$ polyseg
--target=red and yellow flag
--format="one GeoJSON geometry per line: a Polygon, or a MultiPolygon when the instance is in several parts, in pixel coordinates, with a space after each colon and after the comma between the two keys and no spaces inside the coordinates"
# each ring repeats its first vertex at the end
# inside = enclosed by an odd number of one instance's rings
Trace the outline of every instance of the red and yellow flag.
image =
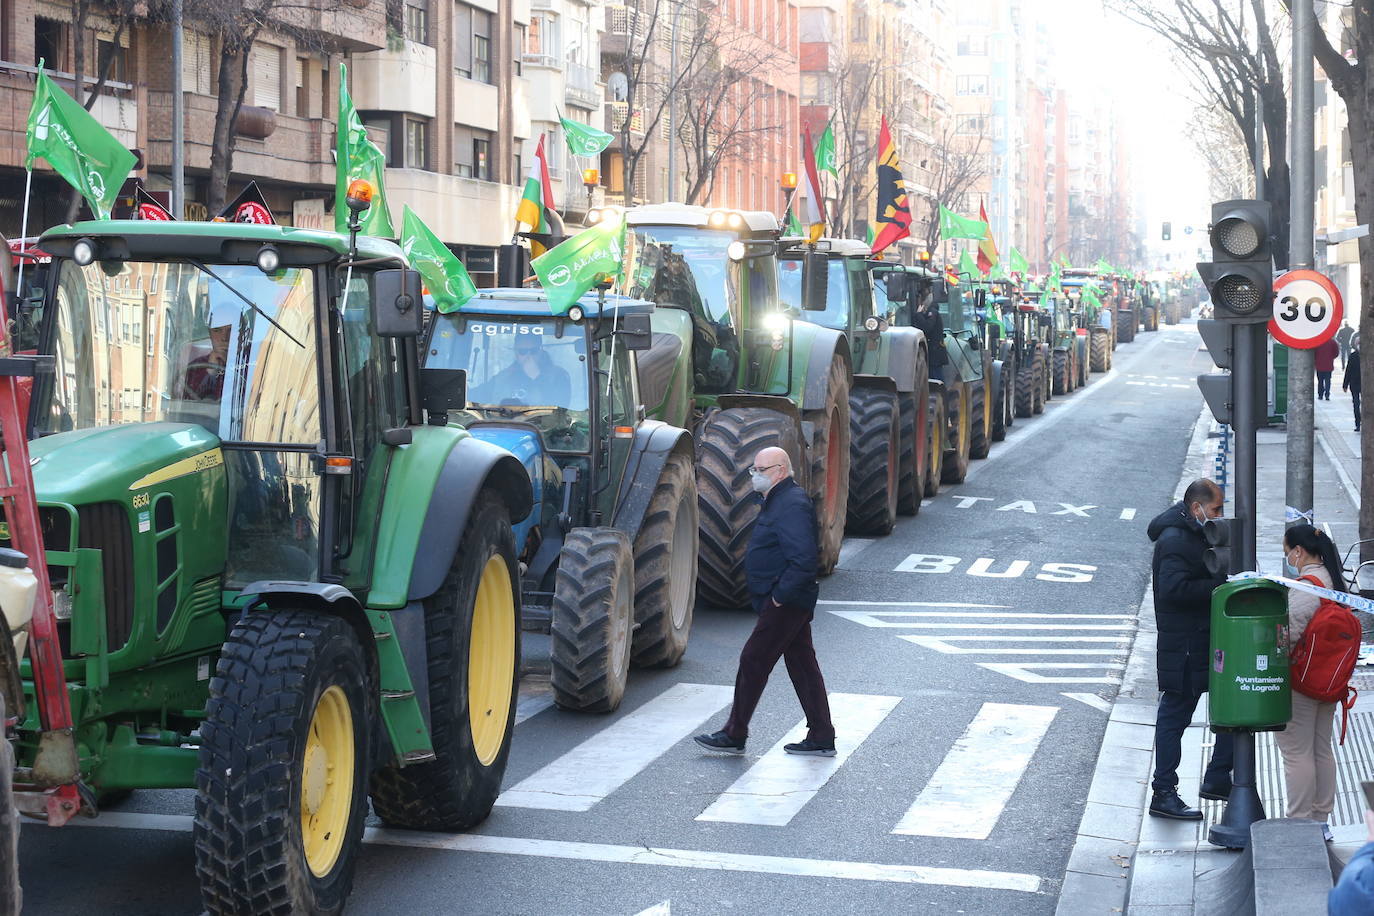
{"type": "Polygon", "coordinates": [[[823,236],[825,220],[824,203],[819,180],[810,128],[808,124],[804,129],[804,146],[803,150],[804,166],[807,182],[807,195],[801,202],[801,220],[810,241],[815,242],[823,236]]]}
{"type": "Polygon", "coordinates": [[[986,211],[985,205],[980,203],[980,217],[986,227],[985,236],[979,241],[977,265],[981,273],[985,276],[989,275],[993,267],[998,263],[999,257],[998,250],[992,235],[990,223],[986,211]]]}
{"type": "Polygon", "coordinates": [[[877,164],[877,207],[876,222],[882,226],[872,244],[872,251],[876,255],[893,243],[910,235],[911,214],[896,149],[885,116],[881,120],[877,164]]]}

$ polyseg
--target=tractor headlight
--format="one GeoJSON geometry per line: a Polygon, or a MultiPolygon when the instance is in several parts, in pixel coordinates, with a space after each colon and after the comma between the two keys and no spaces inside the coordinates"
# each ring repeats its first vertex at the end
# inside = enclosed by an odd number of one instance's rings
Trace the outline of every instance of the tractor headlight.
{"type": "Polygon", "coordinates": [[[723,228],[727,225],[728,215],[725,211],[713,211],[708,218],[708,227],[715,229],[723,228]]]}
{"type": "Polygon", "coordinates": [[[581,322],[585,316],[585,310],[579,305],[572,305],[569,309],[567,314],[570,320],[577,322],[581,322]]]}
{"type": "Polygon", "coordinates": [[[72,258],[77,265],[83,267],[88,266],[96,260],[98,249],[96,242],[89,238],[82,238],[75,243],[72,250],[72,258]]]}
{"type": "Polygon", "coordinates": [[[762,321],[763,328],[771,334],[770,345],[773,350],[780,351],[784,346],[786,336],[791,320],[784,314],[776,312],[765,316],[762,321]]]}
{"type": "Polygon", "coordinates": [[[265,274],[271,274],[279,268],[281,260],[279,251],[272,245],[264,245],[257,253],[255,260],[258,268],[265,274]]]}
{"type": "Polygon", "coordinates": [[[737,240],[731,242],[727,247],[727,257],[733,261],[742,261],[746,255],[746,245],[741,241],[737,240]]]}
{"type": "Polygon", "coordinates": [[[593,208],[588,211],[584,219],[584,224],[590,226],[599,223],[603,214],[599,208],[593,208]]]}
{"type": "Polygon", "coordinates": [[[72,618],[72,603],[71,598],[65,589],[55,589],[53,592],[53,605],[54,615],[57,620],[68,621],[72,618]]]}
{"type": "Polygon", "coordinates": [[[881,320],[875,316],[871,316],[865,319],[864,325],[865,329],[871,332],[880,330],[881,326],[881,320]]]}

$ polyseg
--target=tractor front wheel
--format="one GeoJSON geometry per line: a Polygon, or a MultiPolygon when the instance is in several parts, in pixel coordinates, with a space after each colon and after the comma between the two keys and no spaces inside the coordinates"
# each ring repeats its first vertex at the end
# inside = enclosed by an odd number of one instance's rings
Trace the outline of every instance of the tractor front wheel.
{"type": "Polygon", "coordinates": [[[1105,372],[1109,369],[1110,355],[1110,332],[1104,329],[1095,328],[1090,333],[1089,369],[1093,372],[1105,372]]]}
{"type": "Polygon", "coordinates": [[[991,421],[990,436],[991,442],[999,442],[1004,441],[1007,433],[1007,387],[1005,376],[1008,366],[1001,362],[996,362],[993,366],[991,377],[992,381],[993,402],[990,415],[991,421]]]}
{"type": "Polygon", "coordinates": [[[848,488],[851,458],[849,416],[850,372],[842,357],[837,353],[832,359],[828,377],[825,409],[806,412],[804,418],[814,423],[815,433],[810,458],[809,494],[815,508],[818,527],[818,575],[828,575],[838,562],[847,516],[848,488]]]}
{"type": "Polygon", "coordinates": [[[898,396],[893,392],[872,387],[853,390],[850,397],[850,434],[853,452],[850,469],[847,529],[855,534],[884,536],[895,527],[898,504],[898,483],[900,430],[898,396]]]}
{"type": "Polygon", "coordinates": [[[1037,376],[1034,370],[1036,362],[1026,365],[1022,365],[1016,375],[1015,404],[1015,416],[1019,418],[1029,418],[1035,413],[1037,376]]]}
{"type": "Polygon", "coordinates": [[[964,482],[968,470],[973,422],[971,384],[961,383],[954,390],[946,390],[948,434],[946,438],[941,478],[942,483],[956,484],[964,482]]]}
{"type": "Polygon", "coordinates": [[[981,380],[974,383],[971,390],[970,421],[970,439],[969,454],[972,459],[985,459],[990,452],[991,442],[989,435],[990,419],[988,394],[991,384],[991,372],[987,371],[981,380]]]}
{"type": "Polygon", "coordinates": [[[194,827],[195,859],[205,910],[212,914],[338,914],[349,895],[366,812],[366,778],[375,719],[367,658],[352,626],[341,618],[300,611],[265,611],[245,615],[233,628],[223,647],[210,687],[206,718],[201,728],[194,827]]]}
{"type": "Polygon", "coordinates": [[[632,663],[641,667],[672,667],[680,661],[688,645],[696,594],[699,534],[696,483],[690,454],[679,452],[670,456],[663,469],[634,545],[635,598],[634,603],[635,629],[632,642],[632,663]]]}
{"type": "Polygon", "coordinates": [[[1072,383],[1069,362],[1069,352],[1065,350],[1056,350],[1053,355],[1053,395],[1065,395],[1070,392],[1072,383]]]}
{"type": "MultiPolygon", "coordinates": [[[[19,879],[18,854],[18,842],[20,830],[19,816],[13,801],[13,774],[15,766],[15,754],[13,744],[0,733],[0,913],[20,913],[22,909],[22,891],[19,879]]],[[[4,698],[0,694],[0,724],[6,720],[6,712],[4,698]]],[[[0,651],[7,651],[6,647],[0,647],[0,651]]]]}
{"type": "Polygon", "coordinates": [[[923,487],[924,497],[933,497],[937,495],[943,475],[944,449],[948,425],[944,389],[941,387],[928,396],[928,409],[927,470],[923,487]]]}
{"type": "Polygon", "coordinates": [[[1046,363],[1042,353],[1037,353],[1031,367],[1033,385],[1032,398],[1032,414],[1037,415],[1043,413],[1047,399],[1046,394],[1049,382],[1046,371],[1046,363]]]}
{"type": "Polygon", "coordinates": [[[401,766],[393,764],[378,769],[370,780],[373,811],[390,826],[424,830],[450,831],[467,829],[487,818],[498,794],[509,754],[514,725],[520,654],[519,610],[514,541],[507,510],[490,495],[482,495],[474,507],[447,576],[437,592],[423,602],[426,642],[433,760],[401,766]]]}
{"type": "Polygon", "coordinates": [[[551,684],[555,701],[561,708],[579,711],[608,712],[619,707],[626,685],[632,645],[634,580],[633,555],[628,537],[616,528],[577,528],[569,532],[560,553],[553,602],[551,634],[552,648],[551,684]]]}
{"type": "Polygon", "coordinates": [[[898,393],[901,429],[899,481],[898,488],[898,513],[915,516],[920,511],[930,452],[928,447],[930,418],[928,365],[925,350],[920,350],[917,358],[914,390],[909,393],[898,393]]]}

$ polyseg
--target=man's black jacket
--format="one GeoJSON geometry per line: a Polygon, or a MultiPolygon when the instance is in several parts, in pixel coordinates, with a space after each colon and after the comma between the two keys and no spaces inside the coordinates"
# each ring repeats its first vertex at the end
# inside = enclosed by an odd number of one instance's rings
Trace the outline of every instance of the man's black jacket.
{"type": "Polygon", "coordinates": [[[1361,393],[1360,355],[1358,350],[1352,350],[1347,357],[1345,371],[1343,379],[1343,389],[1357,393],[1361,393]]]}
{"type": "Polygon", "coordinates": [[[815,515],[812,503],[804,490],[789,476],[774,485],[765,497],[753,528],[746,554],[746,571],[749,590],[756,609],[772,598],[779,604],[813,611],[818,595],[817,573],[818,555],[815,515]]]}
{"type": "Polygon", "coordinates": [[[1206,545],[1201,525],[1189,515],[1184,504],[1180,501],[1152,520],[1147,532],[1154,545],[1152,569],[1154,600],[1158,629],[1157,676],[1160,691],[1201,692],[1206,691],[1209,648],[1211,592],[1225,580],[1208,573],[1203,562],[1206,545]]]}

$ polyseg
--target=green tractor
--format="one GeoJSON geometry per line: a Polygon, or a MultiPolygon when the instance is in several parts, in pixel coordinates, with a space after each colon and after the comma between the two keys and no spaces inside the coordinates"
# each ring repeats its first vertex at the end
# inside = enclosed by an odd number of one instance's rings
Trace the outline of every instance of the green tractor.
{"type": "Polygon", "coordinates": [[[1017,418],[1027,418],[1042,413],[1046,403],[1053,395],[1051,370],[1052,360],[1049,336],[1053,328],[1053,317],[1038,304],[1042,294],[1040,290],[1028,289],[1020,290],[1014,306],[1005,313],[1010,318],[1011,332],[1001,355],[1004,361],[1012,366],[1015,379],[1014,413],[1017,418]]]}
{"type": "MultiPolygon", "coordinates": [[[[629,228],[630,294],[654,302],[651,348],[638,357],[638,384],[648,416],[692,432],[695,445],[700,531],[697,595],[709,605],[731,608],[750,605],[744,571],[745,549],[757,510],[747,470],[754,455],[765,446],[783,447],[791,457],[797,479],[811,497],[817,513],[820,574],[829,574],[838,561],[847,513],[850,458],[850,390],[854,373],[846,335],[803,318],[824,308],[825,273],[823,260],[808,268],[802,312],[783,308],[778,298],[777,259],[779,228],[775,215],[760,211],[710,210],[697,206],[670,203],[637,206],[623,212],[629,228]]],[[[592,222],[607,211],[592,211],[592,222]]]]}
{"type": "Polygon", "coordinates": [[[1106,372],[1112,368],[1112,356],[1115,344],[1114,331],[1114,309],[1104,302],[1101,306],[1083,297],[1082,288],[1088,285],[1100,288],[1097,275],[1089,271],[1075,270],[1065,270],[1061,282],[1065,293],[1077,306],[1079,329],[1086,332],[1088,352],[1087,364],[1089,372],[1106,372]]]}
{"type": "Polygon", "coordinates": [[[1051,363],[1052,395],[1066,395],[1087,384],[1089,371],[1089,344],[1087,331],[1082,328],[1081,311],[1074,300],[1066,294],[1060,294],[1049,299],[1049,309],[1053,323],[1048,331],[1052,334],[1051,363]]]}
{"type": "MultiPolygon", "coordinates": [[[[20,300],[17,326],[37,331],[14,345],[50,356],[54,369],[34,379],[30,419],[33,487],[50,591],[38,597],[54,620],[60,654],[33,653],[21,666],[24,715],[14,730],[16,804],[57,825],[139,788],[195,788],[194,849],[204,909],[211,913],[339,913],[350,891],[368,806],[387,825],[428,830],[465,830],[486,818],[499,792],[511,742],[520,654],[518,566],[512,525],[532,511],[531,483],[519,460],[448,422],[448,409],[463,406],[455,373],[420,369],[421,283],[393,242],[271,225],[98,221],[50,229],[39,244],[52,259],[39,294],[20,300]],[[66,698],[71,725],[58,729],[60,700],[66,698]]],[[[6,518],[5,537],[29,538],[22,513],[6,518]]]]}
{"type": "Polygon", "coordinates": [[[859,241],[823,238],[813,245],[786,239],[778,259],[780,297],[784,308],[799,310],[803,302],[803,278],[808,250],[822,253],[826,267],[825,310],[811,313],[811,321],[845,334],[852,346],[854,375],[849,397],[850,437],[851,446],[847,530],[859,535],[886,535],[894,528],[898,514],[914,515],[920,510],[927,467],[929,393],[927,344],[921,330],[892,325],[891,301],[886,296],[891,271],[883,262],[870,260],[871,247],[859,241]]]}
{"type": "Polygon", "coordinates": [[[1003,441],[1014,422],[1015,379],[1012,365],[1004,359],[1006,341],[1011,337],[1015,320],[1007,315],[1009,304],[1020,285],[1009,278],[991,281],[974,291],[974,313],[988,368],[989,388],[989,439],[993,442],[1003,441]]]}
{"type": "Polygon", "coordinates": [[[467,397],[457,420],[477,438],[517,455],[532,481],[536,511],[514,527],[515,544],[520,563],[524,629],[551,634],[551,684],[555,701],[561,708],[604,712],[615,709],[623,698],[629,666],[662,667],[677,665],[687,648],[696,593],[698,541],[697,497],[692,438],[685,430],[642,418],[636,359],[650,347],[652,303],[618,297],[586,296],[564,315],[553,315],[543,291],[534,289],[485,289],[455,312],[433,316],[427,331],[425,366],[464,371],[467,397]]]}
{"type": "Polygon", "coordinates": [[[1129,343],[1133,341],[1141,326],[1142,312],[1138,294],[1131,279],[1123,275],[1113,275],[1105,278],[1110,298],[1108,301],[1114,304],[1115,312],[1114,326],[1118,343],[1129,343]]]}

